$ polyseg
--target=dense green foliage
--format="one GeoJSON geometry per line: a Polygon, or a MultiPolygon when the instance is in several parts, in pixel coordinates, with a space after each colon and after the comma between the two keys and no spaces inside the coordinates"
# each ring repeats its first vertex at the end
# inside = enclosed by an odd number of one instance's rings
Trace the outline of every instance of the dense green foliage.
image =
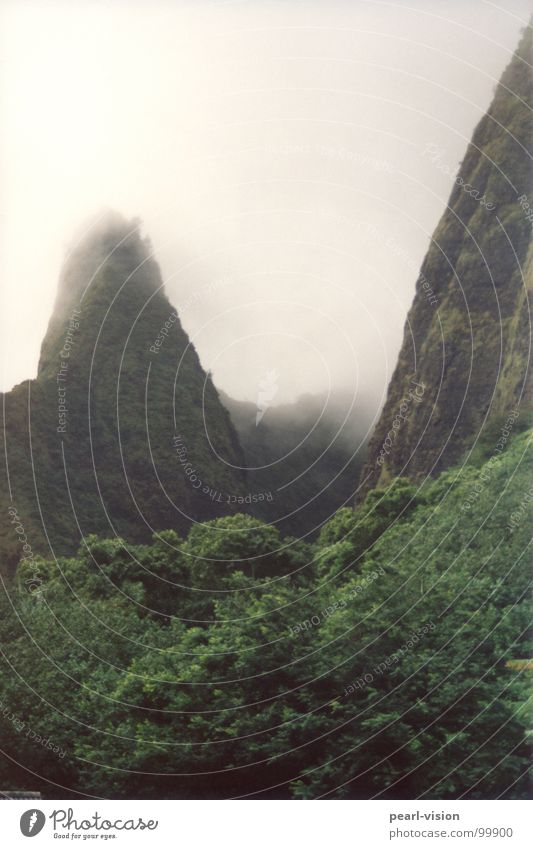
{"type": "Polygon", "coordinates": [[[403,479],[374,492],[358,510],[341,509],[323,529],[315,546],[280,537],[276,529],[241,514],[196,526],[184,540],[171,530],[157,536],[149,546],[89,538],[76,557],[20,564],[14,584],[3,593],[0,629],[3,657],[0,690],[0,789],[38,789],[50,798],[81,794],[117,797],[211,798],[229,796],[391,798],[521,798],[527,794],[527,668],[516,661],[529,657],[525,634],[529,620],[532,446],[533,432],[527,430],[482,464],[453,468],[419,488],[403,479]]]}

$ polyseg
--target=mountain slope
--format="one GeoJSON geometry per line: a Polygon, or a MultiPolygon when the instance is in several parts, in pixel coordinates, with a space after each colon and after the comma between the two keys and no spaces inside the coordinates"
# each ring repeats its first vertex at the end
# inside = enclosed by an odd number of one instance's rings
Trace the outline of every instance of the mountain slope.
{"type": "MultiPolygon", "coordinates": [[[[224,498],[245,492],[242,454],[231,422],[163,290],[162,279],[148,242],[140,237],[137,224],[110,213],[101,224],[95,225],[72,252],[63,267],[55,309],[42,345],[37,379],[20,384],[4,396],[6,476],[2,499],[6,505],[13,504],[32,550],[56,554],[74,553],[82,536],[93,532],[140,542],[151,538],[153,530],[172,528],[183,532],[193,523],[232,511],[224,498]],[[212,490],[222,494],[220,502],[212,500],[212,490]]],[[[22,533],[8,517],[0,539],[0,561],[11,569],[22,553],[22,533]]]]}
{"type": "Polygon", "coordinates": [[[533,391],[529,366],[531,334],[529,300],[533,286],[532,222],[533,218],[533,40],[531,27],[527,27],[518,49],[502,77],[489,110],[477,126],[460,169],[446,209],[436,229],[417,282],[415,298],[405,325],[404,339],[383,412],[369,446],[369,457],[360,480],[360,495],[400,474],[417,479],[437,472],[458,461],[473,446],[486,421],[503,426],[513,410],[520,411],[521,426],[530,419],[533,391]]]}

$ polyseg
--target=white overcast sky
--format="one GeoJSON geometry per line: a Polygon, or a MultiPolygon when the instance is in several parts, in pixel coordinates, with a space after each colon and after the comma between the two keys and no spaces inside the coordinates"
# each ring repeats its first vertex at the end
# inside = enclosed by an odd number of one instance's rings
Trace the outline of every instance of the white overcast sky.
{"type": "Polygon", "coordinates": [[[59,270],[69,240],[85,219],[107,206],[142,219],[161,266],[169,296],[217,384],[236,397],[255,399],[258,382],[273,368],[278,374],[279,402],[329,387],[355,389],[380,401],[395,361],[419,266],[453,184],[444,167],[455,168],[532,11],[532,1],[437,0],[324,2],[185,2],[77,0],[69,3],[3,1],[1,5],[1,235],[3,390],[35,374],[40,345],[53,306],[59,270]],[[422,152],[428,143],[438,145],[443,169],[436,168],[422,152]],[[395,244],[407,250],[408,260],[398,256],[395,244]]]}

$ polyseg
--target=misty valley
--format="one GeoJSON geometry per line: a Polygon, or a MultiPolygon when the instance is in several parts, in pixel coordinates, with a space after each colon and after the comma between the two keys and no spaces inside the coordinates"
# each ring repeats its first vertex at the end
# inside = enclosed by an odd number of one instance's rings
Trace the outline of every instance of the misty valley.
{"type": "MultiPolygon", "coordinates": [[[[327,390],[309,389],[302,366],[301,390],[289,397],[279,390],[283,377],[266,344],[254,398],[232,393],[185,322],[190,302],[174,303],[156,249],[140,220],[109,209],[90,220],[67,249],[35,376],[2,393],[4,452],[0,537],[0,649],[0,791],[7,799],[34,793],[44,799],[526,799],[530,793],[530,671],[533,385],[530,366],[533,245],[530,206],[533,196],[533,37],[528,25],[472,135],[420,268],[398,355],[376,404],[354,370],[352,388],[332,380],[327,390]]],[[[222,259],[198,285],[204,298],[224,293],[222,259]]],[[[370,375],[377,355],[370,351],[357,367],[370,375]]],[[[229,294],[220,320],[233,321],[229,294]]]]}

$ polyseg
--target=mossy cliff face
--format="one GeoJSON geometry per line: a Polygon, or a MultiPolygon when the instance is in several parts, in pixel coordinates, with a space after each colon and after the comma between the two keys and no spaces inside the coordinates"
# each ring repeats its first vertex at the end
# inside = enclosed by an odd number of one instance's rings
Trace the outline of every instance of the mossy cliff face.
{"type": "Polygon", "coordinates": [[[244,474],[237,468],[243,465],[239,443],[228,415],[163,290],[160,272],[147,242],[141,238],[136,224],[111,214],[97,228],[93,227],[70,255],[63,268],[56,305],[42,347],[37,379],[22,383],[4,396],[7,470],[4,475],[0,553],[2,568],[8,571],[23,553],[20,524],[18,534],[7,508],[13,503],[32,551],[56,554],[75,553],[83,536],[93,532],[140,542],[151,539],[153,531],[170,528],[184,531],[193,523],[233,511],[226,498],[245,494],[244,474]]]}
{"type": "Polygon", "coordinates": [[[369,457],[360,480],[360,497],[369,489],[400,474],[415,479],[434,474],[465,457],[489,424],[494,431],[518,410],[517,428],[531,420],[533,388],[529,369],[531,330],[528,298],[533,287],[532,223],[533,219],[533,46],[532,29],[528,27],[512,60],[502,77],[489,110],[478,124],[459,171],[447,207],[435,231],[417,283],[415,298],[406,322],[402,347],[384,408],[369,447],[369,457]]]}

